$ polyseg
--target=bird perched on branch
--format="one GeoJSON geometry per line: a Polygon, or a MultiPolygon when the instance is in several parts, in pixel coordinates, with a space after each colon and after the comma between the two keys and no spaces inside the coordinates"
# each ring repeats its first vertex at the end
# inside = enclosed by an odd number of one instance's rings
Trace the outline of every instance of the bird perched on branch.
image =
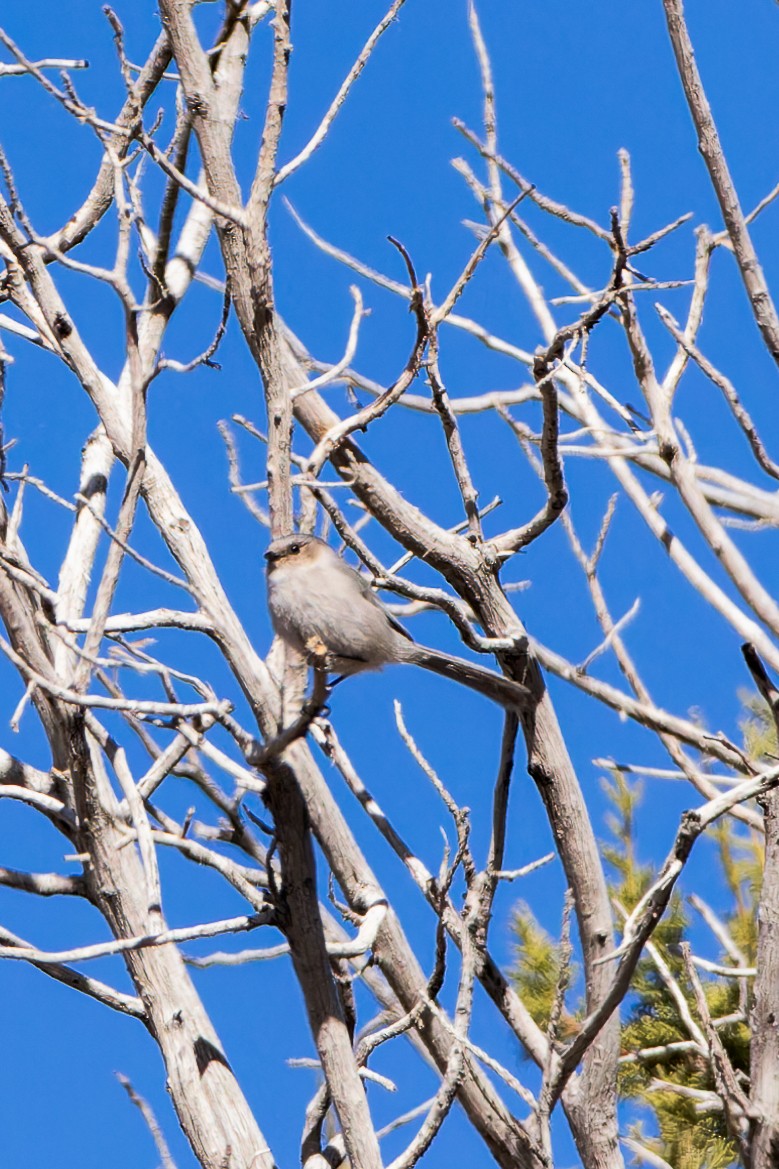
{"type": "Polygon", "coordinates": [[[295,533],[272,541],[266,552],[269,607],[274,630],[281,640],[304,656],[311,665],[342,677],[396,663],[417,665],[465,685],[505,707],[524,707],[530,692],[520,684],[454,656],[418,644],[381,604],[367,581],[341,559],[329,545],[317,537],[295,533]]]}

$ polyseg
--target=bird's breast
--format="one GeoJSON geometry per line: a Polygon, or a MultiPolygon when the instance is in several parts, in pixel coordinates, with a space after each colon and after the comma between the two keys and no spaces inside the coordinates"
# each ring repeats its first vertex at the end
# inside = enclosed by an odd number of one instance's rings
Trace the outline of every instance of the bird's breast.
{"type": "Polygon", "coordinates": [[[397,659],[395,643],[398,637],[381,607],[365,596],[357,579],[326,566],[322,569],[315,565],[278,565],[269,574],[269,606],[275,631],[285,641],[305,655],[307,645],[323,644],[336,661],[339,672],[352,672],[356,669],[374,669],[397,659]]]}

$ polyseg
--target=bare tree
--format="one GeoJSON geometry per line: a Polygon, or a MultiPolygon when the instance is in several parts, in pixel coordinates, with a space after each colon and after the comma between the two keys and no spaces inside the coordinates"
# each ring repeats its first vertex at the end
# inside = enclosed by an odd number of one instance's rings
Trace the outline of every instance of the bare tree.
{"type": "MultiPolygon", "coordinates": [[[[22,688],[7,703],[11,728],[38,718],[50,757],[42,767],[9,750],[0,752],[0,796],[22,802],[63,835],[78,873],[0,869],[0,884],[35,896],[84,898],[109,926],[113,941],[55,951],[2,929],[0,957],[27,964],[143,1024],[160,1051],[179,1124],[201,1166],[252,1169],[276,1164],[274,1154],[231,1066],[180,947],[194,940],[263,929],[280,932],[266,948],[189,959],[197,965],[288,957],[300,990],[322,1080],[296,1125],[302,1163],[378,1169],[385,1161],[368,1094],[392,1087],[374,1065],[400,1041],[437,1071],[435,1095],[396,1119],[417,1126],[391,1167],[411,1167],[436,1142],[455,1101],[498,1166],[553,1166],[555,1135],[566,1124],[586,1169],[622,1165],[616,1089],[621,1053],[619,1008],[700,836],[725,817],[766,838],[755,972],[731,964],[718,977],[755,980],[741,1017],[755,1027],[749,1083],[734,1072],[689,953],[686,966],[698,1014],[685,1007],[691,1045],[714,1079],[713,1094],[743,1164],[762,1169],[777,1160],[777,783],[776,760],[750,758],[739,743],[655,702],[625,639],[638,605],[616,619],[601,574],[618,498],[655,539],[657,560],[694,589],[701,610],[744,642],[748,668],[775,716],[779,667],[779,606],[741,532],[777,526],[776,466],[739,390],[698,345],[714,255],[730,250],[765,348],[778,360],[779,322],[749,231],[778,190],[747,215],[741,210],[696,67],[680,0],[663,0],[672,48],[725,229],[698,228],[691,267],[664,282],[643,273],[688,214],[634,242],[631,158],[622,151],[620,201],[600,223],[538,189],[502,155],[489,51],[473,4],[467,14],[482,85],[482,127],[456,122],[469,154],[455,163],[480,214],[475,243],[446,295],[435,297],[405,241],[392,240],[399,278],[380,273],[298,220],[310,243],[360,277],[342,360],[321,362],[279,315],[267,228],[282,185],[315,155],[383,35],[392,36],[402,0],[384,12],[305,147],[285,163],[280,152],[293,44],[290,0],[227,3],[212,41],[186,0],[161,0],[162,31],[141,67],[129,60],[121,20],[107,8],[126,96],[119,112],[92,107],[80,94],[79,61],[35,60],[3,32],[5,83],[42,87],[60,115],[77,120],[99,145],[100,167],[88,196],[57,230],[42,232],[4,155],[0,229],[3,379],[15,390],[13,360],[37,346],[89,400],[93,419],[68,499],[54,489],[46,470],[7,458],[0,558],[1,647],[22,688]],[[522,687],[527,699],[503,712],[494,781],[477,808],[461,807],[397,705],[397,730],[448,820],[450,841],[435,864],[425,860],[369,792],[340,737],[323,669],[307,688],[307,666],[277,643],[264,659],[227,595],[226,572],[187,504],[188,485],[149,440],[171,427],[196,470],[204,458],[153,382],[214,366],[231,311],[263,389],[256,419],[233,414],[212,441],[224,448],[236,512],[243,500],[259,523],[254,564],[269,535],[316,530],[338,539],[405,618],[440,610],[464,644],[522,687]],[[664,823],[669,854],[635,904],[614,909],[593,813],[546,683],[551,675],[644,729],[693,791],[696,807],[664,823]],[[549,858],[517,864],[507,812],[515,760],[536,785],[567,890],[558,912],[566,952],[550,1017],[542,1026],[501,969],[490,928],[499,891],[549,858]],[[523,626],[500,579],[515,556],[562,528],[603,637],[582,663],[565,658],[523,626]],[[434,418],[449,458],[462,520],[447,529],[425,500],[412,500],[364,452],[390,411],[405,429],[434,418]],[[541,503],[500,523],[500,509],[481,505],[468,426],[487,414],[515,441],[516,463],[500,468],[508,483],[521,465],[538,477],[541,503]],[[707,418],[686,426],[675,409],[682,378],[695,369],[723,399],[753,459],[752,478],[697,459],[707,418]],[[165,848],[212,872],[243,900],[243,913],[171,927],[159,861],[165,848]],[[500,256],[533,318],[536,337],[528,349],[458,310],[486,256],[500,256]],[[388,384],[376,384],[355,363],[368,289],[380,287],[409,305],[408,346],[388,384]],[[450,396],[444,374],[452,330],[516,363],[519,388],[450,396]],[[563,459],[614,476],[616,492],[588,551],[569,512],[563,459]],[[433,911],[431,962],[412,944],[395,895],[373,872],[388,850],[433,911]],[[71,277],[100,288],[122,312],[123,340],[110,377],[82,315],[71,277]],[[244,191],[245,150],[235,143],[247,65],[259,57],[268,71],[267,99],[244,191]],[[473,1015],[477,994],[490,1000],[494,1024],[530,1057],[523,1080],[481,1043],[473,1015]],[[36,562],[39,524],[69,532],[56,576],[36,562]],[[82,973],[90,959],[111,955],[127,967],[132,994],[82,973]],[[607,275],[598,287],[576,276],[578,237],[595,242],[607,275]],[[631,390],[598,373],[609,347],[625,344],[633,367],[631,390]],[[583,1010],[571,1033],[560,1026],[575,956],[582,966],[583,1010]],[[356,798],[375,840],[376,858],[361,845],[332,776],[356,798]],[[562,259],[541,237],[549,219],[571,231],[571,258],[562,259]],[[212,337],[192,306],[198,280],[212,290],[212,337]],[[657,298],[688,287],[686,318],[679,323],[657,298]],[[191,784],[198,813],[175,813],[174,780],[191,784]],[[179,346],[188,312],[198,344],[182,359],[164,355],[179,346]],[[567,293],[550,300],[533,270],[542,263],[567,293]],[[607,654],[624,681],[601,680],[591,667],[607,654]],[[207,277],[204,256],[213,235],[223,271],[207,277]],[[259,482],[244,482],[245,460],[265,465],[259,482]],[[330,405],[328,390],[347,386],[343,414],[330,405]],[[111,227],[113,256],[92,245],[111,227]],[[682,537],[663,516],[684,516],[682,537]],[[207,638],[217,656],[189,648],[207,638]]],[[[664,1163],[648,1144],[628,1135],[625,1147],[648,1164],[664,1163]]],[[[161,1129],[146,1109],[162,1162],[172,1163],[161,1129]]],[[[629,576],[630,547],[618,549],[629,576]]]]}

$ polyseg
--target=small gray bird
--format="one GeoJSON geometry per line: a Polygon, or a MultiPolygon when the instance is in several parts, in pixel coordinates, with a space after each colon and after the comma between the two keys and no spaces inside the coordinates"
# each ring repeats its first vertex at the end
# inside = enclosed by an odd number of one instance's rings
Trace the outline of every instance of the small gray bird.
{"type": "Polygon", "coordinates": [[[524,686],[456,657],[416,644],[402,626],[383,607],[365,579],[343,561],[325,541],[310,535],[294,534],[274,540],[266,550],[269,607],[274,630],[281,639],[315,665],[325,664],[328,671],[345,676],[395,663],[415,664],[468,686],[505,707],[524,707],[530,694],[524,686]]]}

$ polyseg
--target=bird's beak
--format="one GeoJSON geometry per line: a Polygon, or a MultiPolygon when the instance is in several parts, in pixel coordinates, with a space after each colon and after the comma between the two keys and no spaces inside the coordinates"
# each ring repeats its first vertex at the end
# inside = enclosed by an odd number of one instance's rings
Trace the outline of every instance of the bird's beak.
{"type": "Polygon", "coordinates": [[[264,558],[271,564],[279,559],[279,554],[274,550],[269,548],[264,554],[264,558]]]}

